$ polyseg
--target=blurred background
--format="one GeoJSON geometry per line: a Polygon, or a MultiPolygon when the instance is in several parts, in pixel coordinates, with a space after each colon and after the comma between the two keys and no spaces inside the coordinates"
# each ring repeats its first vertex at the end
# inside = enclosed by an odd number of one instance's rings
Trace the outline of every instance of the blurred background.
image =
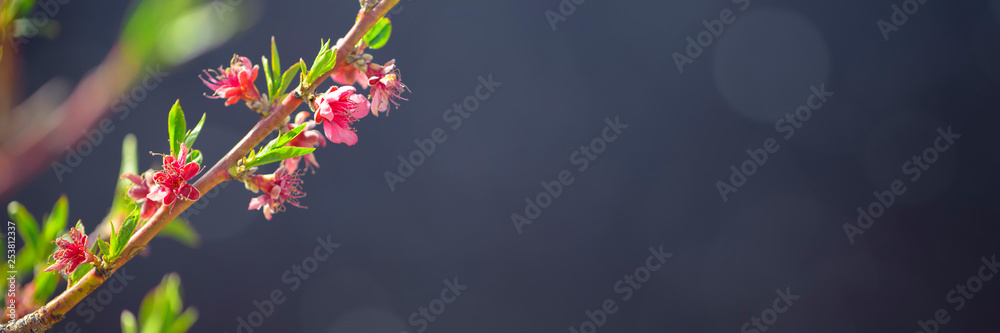
{"type": "MultiPolygon", "coordinates": [[[[185,303],[201,312],[192,332],[251,332],[239,326],[257,311],[271,312],[252,332],[751,332],[762,325],[775,332],[994,332],[1000,329],[1000,281],[969,282],[1000,249],[997,115],[1000,92],[1000,1],[798,1],[688,0],[667,2],[559,1],[402,1],[390,14],[394,29],[387,47],[369,51],[378,63],[394,58],[411,93],[388,117],[368,117],[355,124],[360,141],[353,147],[332,144],[317,150],[318,172],[304,175],[305,209],[291,208],[270,220],[246,208],[253,195],[236,182],[206,194],[187,217],[202,239],[195,249],[161,238],[150,243],[148,257],[138,257],[122,268],[133,279],[93,316],[73,310],[53,331],[118,331],[121,310],[136,311],[143,296],[169,272],[180,273],[185,303]],[[897,179],[907,188],[862,233],[848,237],[844,224],[857,225],[859,207],[867,208],[897,179]],[[525,216],[528,205],[565,169],[574,177],[531,224],[517,228],[511,214],[525,216]],[[647,264],[651,246],[673,254],[625,300],[620,281],[647,264]],[[904,165],[934,146],[939,130],[961,135],[913,180],[904,165]],[[739,168],[770,138],[780,147],[735,187],[730,166],[739,168]],[[821,87],[832,94],[787,136],[791,114],[821,87]],[[439,128],[447,137],[409,173],[399,165],[439,128]],[[318,237],[341,245],[325,261],[315,260],[318,237]],[[628,124],[613,142],[602,138],[607,121],[628,124]],[[777,289],[799,296],[783,314],[769,309],[785,309],[777,289]],[[278,289],[285,299],[268,311],[258,309],[278,289]],[[450,302],[452,292],[441,292],[456,280],[468,288],[450,302]],[[615,302],[615,313],[595,315],[608,298],[615,302]],[[473,108],[458,124],[456,103],[473,108]],[[929,326],[939,308],[950,318],[929,326]],[[975,290],[968,298],[951,292],[958,287],[975,290]],[[719,182],[738,190],[720,195],[719,182]],[[386,172],[406,179],[390,185],[386,172]],[[305,264],[312,273],[287,273],[305,264]],[[478,88],[491,77],[496,87],[478,88]]],[[[2,197],[3,203],[17,200],[39,215],[64,193],[70,199],[69,219],[93,227],[107,214],[119,169],[123,137],[137,135],[140,169],[157,166],[159,159],[146,153],[168,151],[166,121],[168,108],[179,98],[190,119],[208,113],[198,144],[209,166],[236,144],[258,119],[240,103],[229,107],[201,95],[209,92],[196,75],[229,62],[234,52],[258,63],[274,35],[286,66],[299,57],[312,60],[320,38],[340,38],[350,29],[358,9],[357,1],[235,1],[207,3],[203,19],[175,34],[173,57],[162,54],[135,70],[139,79],[121,86],[128,90],[162,60],[162,79],[124,112],[102,114],[115,127],[69,172],[58,172],[49,159],[2,197]]],[[[21,104],[39,89],[54,84],[68,90],[103,61],[122,33],[130,1],[62,1],[47,33],[28,38],[16,56],[6,46],[2,61],[5,107],[21,104]]],[[[2,127],[7,135],[17,131],[10,121],[2,127]]]]}

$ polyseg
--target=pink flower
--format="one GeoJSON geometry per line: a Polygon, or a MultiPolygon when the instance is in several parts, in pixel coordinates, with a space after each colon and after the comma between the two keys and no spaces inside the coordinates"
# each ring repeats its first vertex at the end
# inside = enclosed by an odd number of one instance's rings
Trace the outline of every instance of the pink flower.
{"type": "Polygon", "coordinates": [[[127,179],[133,182],[135,185],[129,188],[127,193],[134,201],[143,203],[140,210],[140,218],[145,219],[149,219],[153,214],[160,207],[161,203],[156,201],[146,199],[155,184],[152,171],[146,171],[141,177],[135,174],[127,173],[120,176],[120,178],[127,179]]]}
{"type": "Polygon", "coordinates": [[[208,80],[199,76],[206,86],[213,90],[213,96],[207,96],[214,99],[221,98],[226,98],[225,106],[234,104],[241,99],[250,102],[256,101],[260,99],[260,95],[254,84],[259,68],[254,64],[251,69],[251,61],[247,58],[234,55],[229,68],[224,69],[220,66],[219,71],[211,70],[203,70],[204,74],[208,76],[208,80]]]}
{"type": "Polygon", "coordinates": [[[150,188],[145,199],[158,202],[168,206],[173,204],[176,199],[197,200],[200,196],[200,192],[196,188],[186,182],[192,178],[200,171],[200,166],[195,162],[185,163],[187,156],[187,148],[182,142],[178,158],[167,154],[163,158],[163,164],[164,170],[160,172],[156,172],[153,176],[154,185],[150,188]]]}
{"type": "Polygon", "coordinates": [[[333,81],[340,85],[352,85],[356,83],[363,89],[368,88],[368,84],[367,75],[363,73],[357,67],[352,64],[347,64],[336,69],[330,76],[333,81]]]}
{"type": "MultiPolygon", "coordinates": [[[[287,146],[310,148],[316,147],[317,145],[325,147],[326,140],[324,140],[323,135],[317,130],[313,130],[316,124],[314,121],[309,119],[311,113],[304,111],[297,113],[294,124],[285,124],[289,130],[293,129],[305,123],[305,128],[297,136],[287,143],[287,146]]],[[[307,162],[307,167],[312,166],[318,168],[319,166],[315,158],[314,153],[310,153],[302,156],[287,159],[282,163],[289,172],[294,173],[298,168],[299,163],[302,158],[305,158],[307,162]]]]}
{"type": "Polygon", "coordinates": [[[57,261],[43,271],[47,272],[64,270],[67,274],[71,274],[76,270],[78,266],[84,263],[93,263],[97,261],[95,256],[87,249],[87,245],[88,237],[76,228],[70,228],[69,239],[59,238],[55,242],[58,247],[52,257],[57,261]]]}
{"type": "Polygon", "coordinates": [[[355,94],[354,86],[332,86],[328,91],[315,99],[315,107],[319,110],[315,116],[315,122],[323,124],[325,135],[332,143],[344,143],[350,146],[355,144],[358,140],[356,133],[350,128],[350,123],[367,115],[369,108],[369,102],[363,95],[355,94]]]}
{"type": "Polygon", "coordinates": [[[301,180],[298,173],[292,172],[288,172],[283,166],[270,175],[252,175],[248,188],[253,188],[255,193],[257,188],[265,194],[252,199],[247,210],[257,210],[262,209],[266,219],[271,220],[273,213],[285,211],[284,204],[288,203],[296,207],[303,208],[308,208],[300,205],[298,199],[303,197],[307,194],[301,191],[301,180]]]}
{"type": "Polygon", "coordinates": [[[377,117],[379,112],[387,112],[389,107],[390,102],[398,107],[397,99],[407,100],[399,95],[405,90],[409,90],[407,86],[399,81],[399,71],[394,64],[394,60],[390,60],[383,66],[375,64],[369,64],[367,74],[369,78],[371,105],[371,113],[377,117]]]}

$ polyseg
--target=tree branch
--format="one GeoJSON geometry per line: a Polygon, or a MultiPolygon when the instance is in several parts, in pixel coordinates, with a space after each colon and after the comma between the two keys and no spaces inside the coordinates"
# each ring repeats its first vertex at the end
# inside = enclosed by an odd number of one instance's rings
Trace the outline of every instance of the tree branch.
{"type": "MultiPolygon", "coordinates": [[[[130,260],[143,249],[154,236],[181,213],[196,201],[178,200],[171,206],[163,206],[138,230],[134,233],[120,256],[102,276],[97,273],[97,269],[92,270],[78,282],[38,310],[1,329],[7,332],[39,332],[48,328],[63,318],[65,314],[103,283],[105,279],[130,260]]],[[[228,169],[235,164],[259,144],[272,132],[284,123],[285,119],[302,103],[301,94],[292,93],[287,95],[281,103],[275,105],[267,117],[259,121],[243,139],[228,153],[193,184],[202,193],[206,193],[217,185],[230,179],[228,169]]],[[[337,50],[337,63],[331,71],[323,75],[309,87],[298,87],[298,91],[312,91],[339,67],[347,65],[344,61],[348,55],[354,53],[354,47],[367,31],[393,7],[400,0],[383,0],[366,12],[362,12],[352,28],[344,38],[344,42],[337,50]]]]}

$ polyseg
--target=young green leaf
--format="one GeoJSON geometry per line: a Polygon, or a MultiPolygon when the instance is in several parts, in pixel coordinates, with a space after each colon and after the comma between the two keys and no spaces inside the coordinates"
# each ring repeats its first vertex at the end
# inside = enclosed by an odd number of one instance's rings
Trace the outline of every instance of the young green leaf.
{"type": "MultiPolygon", "coordinates": [[[[133,183],[127,179],[119,178],[117,184],[114,198],[112,204],[110,216],[123,216],[133,209],[134,203],[127,195],[127,192],[133,183]]],[[[123,139],[122,152],[122,159],[119,174],[131,173],[132,174],[138,174],[137,157],[137,144],[135,135],[129,134],[123,139]]]]}
{"type": "Polygon", "coordinates": [[[371,49],[378,49],[384,46],[387,42],[390,36],[392,28],[390,19],[383,17],[366,33],[362,39],[371,49]]]}
{"type": "Polygon", "coordinates": [[[159,55],[155,50],[159,40],[163,36],[162,32],[165,26],[179,19],[199,2],[191,0],[143,0],[130,7],[134,8],[127,15],[126,22],[121,30],[120,43],[127,54],[140,63],[150,61],[159,55]]]}
{"type": "Polygon", "coordinates": [[[38,255],[37,251],[32,247],[25,246],[17,253],[16,258],[15,271],[16,269],[18,277],[24,276],[34,271],[35,266],[48,264],[48,253],[42,255],[38,255]]]}
{"type": "Polygon", "coordinates": [[[127,244],[133,233],[137,223],[138,217],[135,213],[128,217],[121,225],[118,231],[111,240],[109,251],[109,255],[105,256],[105,260],[113,260],[117,258],[127,244]]]}
{"type": "Polygon", "coordinates": [[[273,98],[274,92],[274,88],[275,86],[272,81],[272,76],[270,68],[269,62],[266,56],[262,56],[261,60],[268,90],[268,96],[273,98]]]}
{"type": "Polygon", "coordinates": [[[283,97],[286,90],[293,80],[295,75],[299,72],[300,66],[293,65],[282,75],[280,87],[277,88],[274,96],[276,96],[274,100],[278,101],[279,98],[283,97]]]}
{"type": "MultiPolygon", "coordinates": [[[[102,239],[98,239],[96,243],[97,243],[100,253],[105,260],[108,260],[111,252],[110,250],[110,246],[107,241],[106,241],[102,239]]],[[[115,238],[113,234],[112,239],[115,238]]]]}
{"type": "Polygon", "coordinates": [[[42,233],[39,241],[44,245],[50,244],[66,226],[68,217],[68,198],[63,194],[53,207],[44,224],[42,233]]]}
{"type": "MultiPolygon", "coordinates": [[[[271,43],[271,64],[272,68],[271,70],[277,79],[278,74],[281,73],[281,64],[274,36],[272,36],[271,43]]],[[[275,86],[279,86],[276,83],[275,86]]],[[[266,63],[264,66],[267,67],[266,63]]]]}
{"type": "Polygon", "coordinates": [[[88,273],[92,270],[94,266],[89,263],[84,263],[77,267],[77,268],[68,279],[69,281],[67,285],[67,289],[79,281],[88,273]]]}
{"type": "Polygon", "coordinates": [[[55,291],[59,281],[59,275],[52,272],[41,272],[36,274],[34,280],[35,290],[32,296],[36,304],[45,304],[54,291],[55,291]]]}
{"type": "Polygon", "coordinates": [[[39,241],[39,232],[37,223],[33,216],[19,202],[13,201],[8,206],[8,213],[10,217],[14,222],[17,228],[17,231],[23,240],[26,248],[29,247],[38,250],[42,250],[39,241]]]}
{"type": "Polygon", "coordinates": [[[123,310],[121,317],[121,324],[123,333],[138,333],[138,327],[135,316],[131,312],[127,310],[123,310]]]}
{"type": "Polygon", "coordinates": [[[200,241],[200,238],[196,230],[189,225],[183,218],[176,218],[169,223],[156,235],[173,239],[189,247],[197,247],[200,241]]]}
{"type": "Polygon", "coordinates": [[[297,63],[300,68],[300,84],[308,81],[306,81],[306,80],[308,72],[307,67],[303,59],[301,58],[300,57],[300,61],[297,63]]]}
{"type": "Polygon", "coordinates": [[[321,76],[334,67],[336,63],[336,53],[329,46],[329,40],[321,43],[321,50],[314,61],[312,66],[307,74],[306,83],[311,84],[321,76]]]}
{"type": "Polygon", "coordinates": [[[175,319],[173,323],[166,329],[166,333],[184,333],[188,331],[193,324],[197,321],[198,317],[198,311],[194,308],[189,307],[175,319]]]}
{"type": "Polygon", "coordinates": [[[184,142],[188,148],[192,148],[201,131],[205,121],[206,114],[204,112],[203,115],[196,126],[192,129],[186,132],[184,142]]]}
{"type": "Polygon", "coordinates": [[[269,142],[265,149],[268,150],[285,146],[289,142],[292,140],[304,130],[308,123],[304,123],[289,131],[269,142]]]}
{"type": "Polygon", "coordinates": [[[170,110],[168,118],[168,126],[171,155],[175,156],[179,154],[180,144],[184,139],[183,137],[186,131],[186,123],[184,115],[178,100],[177,100],[170,110]]]}
{"type": "Polygon", "coordinates": [[[195,162],[200,165],[203,161],[203,157],[200,151],[201,150],[194,149],[189,151],[188,159],[187,162],[195,162]]]}
{"type": "Polygon", "coordinates": [[[286,159],[301,156],[313,152],[316,148],[292,147],[282,147],[261,153],[251,160],[248,161],[246,167],[248,168],[281,161],[286,159]]]}

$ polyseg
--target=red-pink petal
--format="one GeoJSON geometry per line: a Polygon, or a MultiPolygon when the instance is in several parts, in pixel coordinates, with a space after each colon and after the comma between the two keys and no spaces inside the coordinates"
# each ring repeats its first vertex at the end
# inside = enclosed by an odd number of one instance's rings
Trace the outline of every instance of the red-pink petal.
{"type": "Polygon", "coordinates": [[[186,179],[184,180],[189,180],[195,176],[199,172],[200,168],[198,164],[194,162],[191,162],[181,168],[180,173],[181,178],[186,179]]]}
{"type": "Polygon", "coordinates": [[[337,90],[333,92],[333,100],[343,100],[350,95],[355,93],[356,89],[355,87],[349,85],[347,86],[340,86],[337,90]]]}
{"type": "Polygon", "coordinates": [[[356,119],[360,119],[366,116],[370,110],[369,102],[366,97],[360,94],[355,94],[350,97],[350,101],[356,103],[356,109],[352,111],[352,116],[356,118],[356,119]]]}
{"type": "Polygon", "coordinates": [[[185,184],[177,191],[177,195],[185,199],[193,201],[200,199],[200,193],[197,188],[196,188],[190,184],[185,184]]]}
{"type": "Polygon", "coordinates": [[[152,188],[150,192],[146,198],[147,200],[158,201],[162,201],[171,194],[170,189],[159,185],[157,185],[152,188]]]}

